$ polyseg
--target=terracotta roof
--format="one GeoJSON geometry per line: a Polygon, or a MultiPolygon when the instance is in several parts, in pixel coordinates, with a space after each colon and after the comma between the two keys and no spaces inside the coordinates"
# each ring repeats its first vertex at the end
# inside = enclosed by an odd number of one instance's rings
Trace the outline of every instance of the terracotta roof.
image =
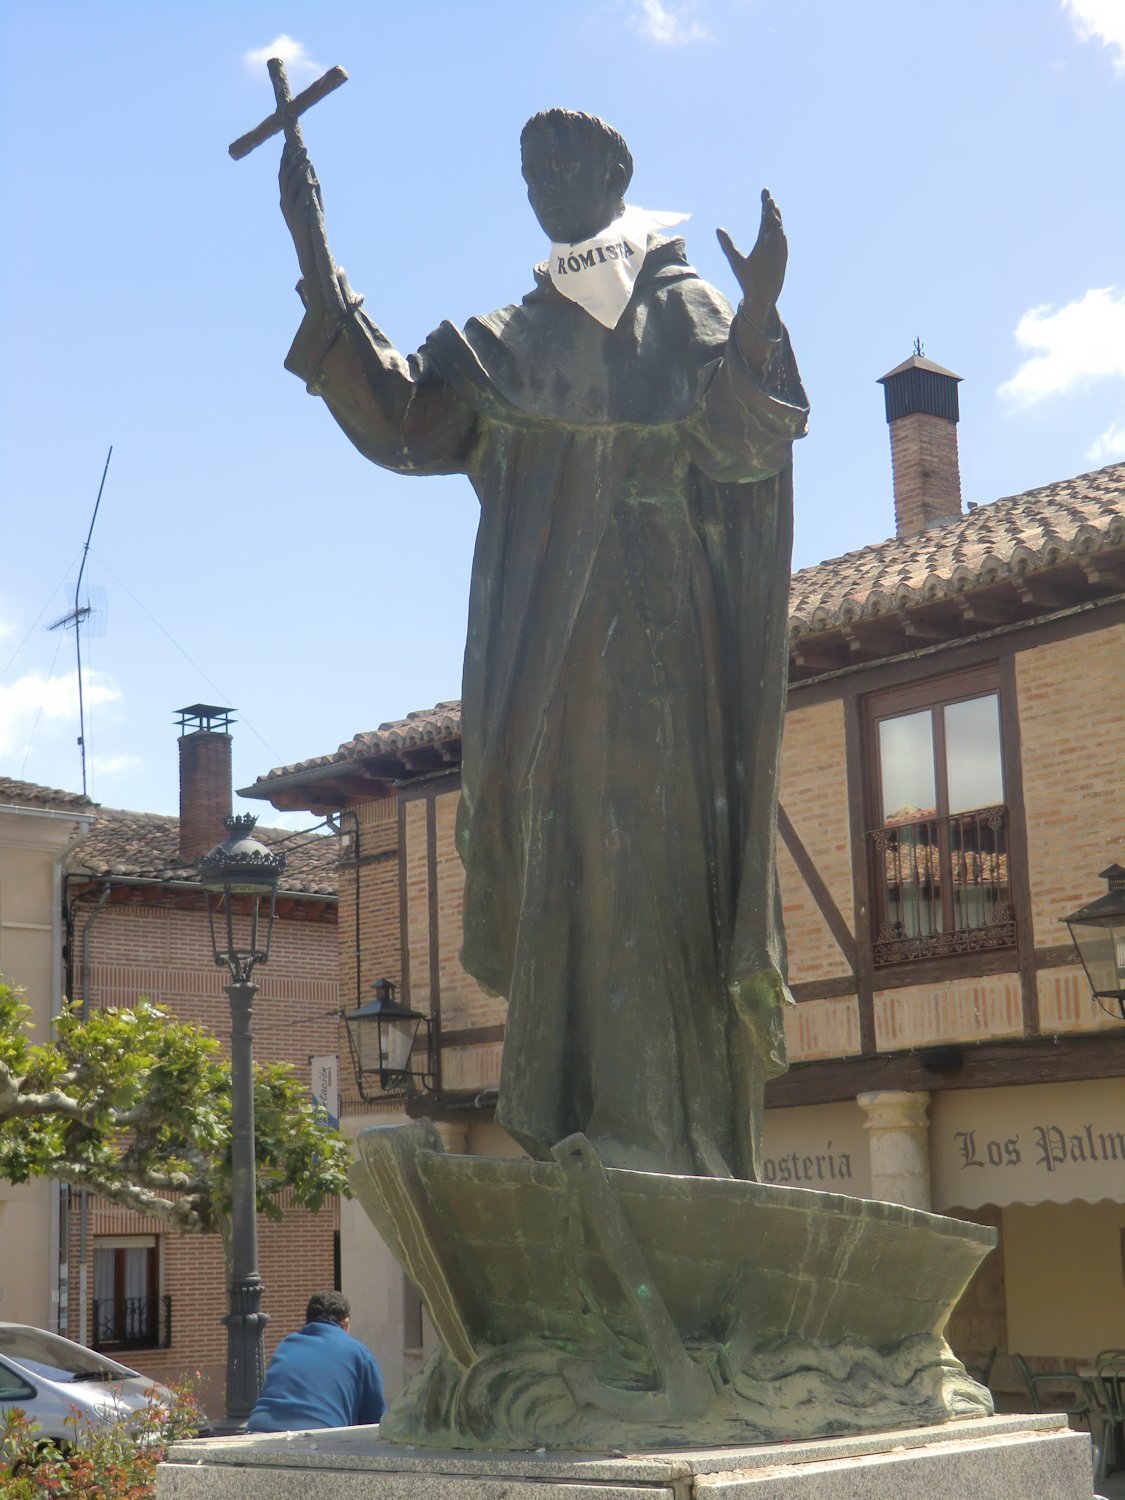
{"type": "Polygon", "coordinates": [[[792,637],[829,628],[858,618],[889,613],[1051,566],[1074,556],[1088,555],[1125,542],[1125,462],[969,509],[968,513],[909,536],[893,538],[798,571],[791,580],[790,631],[792,637]]]}
{"type": "Polygon", "coordinates": [[[458,700],[438,703],[433,709],[412,712],[405,719],[383,723],[377,731],[365,732],[342,744],[335,752],[272,770],[253,784],[255,788],[290,775],[307,773],[353,761],[360,761],[386,757],[397,760],[403,753],[426,746],[446,744],[459,739],[461,731],[461,705],[458,700]]]}
{"type": "MultiPolygon", "coordinates": [[[[970,508],[967,513],[909,536],[896,537],[798,571],[791,579],[790,636],[794,638],[830,629],[856,619],[890,613],[996,583],[1125,543],[1125,462],[970,508]]],[[[270,798],[273,785],[286,778],[315,780],[318,771],[328,780],[333,768],[349,762],[394,761],[410,750],[452,743],[460,737],[460,703],[444,702],[346,741],[333,753],[271,770],[243,794],[270,798]]]]}
{"type": "MultiPolygon", "coordinates": [[[[100,807],[93,827],[68,856],[67,867],[70,874],[103,878],[117,875],[150,879],[155,883],[165,880],[194,882],[197,878],[193,863],[179,859],[179,821],[176,817],[100,807]]],[[[335,895],[337,888],[337,843],[334,837],[314,833],[304,834],[258,826],[254,835],[268,846],[284,848],[287,859],[279,890],[293,894],[335,895]]]]}
{"type": "Polygon", "coordinates": [[[80,813],[93,813],[96,806],[86,795],[41,786],[37,784],[0,776],[0,805],[16,806],[53,811],[80,813]]]}

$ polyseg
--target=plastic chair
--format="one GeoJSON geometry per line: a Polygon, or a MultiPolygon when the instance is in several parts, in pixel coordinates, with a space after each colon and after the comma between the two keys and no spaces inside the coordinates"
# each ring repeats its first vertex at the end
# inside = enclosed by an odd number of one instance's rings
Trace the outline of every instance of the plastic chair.
{"type": "Polygon", "coordinates": [[[1096,1377],[1089,1381],[1092,1403],[1097,1409],[1103,1428],[1103,1476],[1109,1469],[1125,1466],[1125,1349],[1107,1349],[1100,1352],[1095,1361],[1096,1377]]]}
{"type": "Polygon", "coordinates": [[[980,1361],[965,1362],[965,1368],[968,1374],[981,1385],[987,1387],[998,1352],[998,1348],[994,1345],[984,1356],[980,1361]]]}
{"type": "Polygon", "coordinates": [[[1027,1387],[1033,1411],[1037,1413],[1064,1412],[1071,1423],[1080,1422],[1089,1427],[1091,1416],[1091,1404],[1087,1383],[1081,1375],[1068,1371],[1031,1371],[1024,1357],[1014,1353],[1012,1357],[1027,1387]]]}
{"type": "Polygon", "coordinates": [[[1104,1382],[1069,1371],[1031,1371],[1023,1357],[1015,1353],[1013,1358],[1027,1386],[1034,1412],[1064,1412],[1069,1426],[1083,1425],[1091,1435],[1095,1484],[1100,1484],[1106,1477],[1111,1431],[1106,1422],[1104,1405],[1098,1389],[1104,1382]]]}

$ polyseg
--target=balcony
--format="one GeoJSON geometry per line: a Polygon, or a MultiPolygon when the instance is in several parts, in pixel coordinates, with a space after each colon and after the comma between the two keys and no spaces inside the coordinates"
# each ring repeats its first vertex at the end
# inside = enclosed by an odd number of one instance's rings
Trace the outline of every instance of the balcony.
{"type": "Polygon", "coordinates": [[[1015,947],[1016,937],[1010,894],[1006,807],[997,805],[942,818],[925,815],[915,821],[890,824],[868,833],[872,880],[874,928],[874,965],[880,967],[907,961],[1015,947]]]}
{"type": "Polygon", "coordinates": [[[93,1326],[92,1347],[97,1350],[108,1351],[139,1348],[169,1348],[171,1343],[172,1317],[172,1300],[169,1295],[157,1298],[93,1299],[93,1326]]]}

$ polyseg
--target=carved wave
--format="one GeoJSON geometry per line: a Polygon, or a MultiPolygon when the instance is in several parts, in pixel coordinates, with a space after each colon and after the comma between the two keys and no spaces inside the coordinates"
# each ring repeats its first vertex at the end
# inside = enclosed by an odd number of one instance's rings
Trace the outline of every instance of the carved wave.
{"type": "Polygon", "coordinates": [[[710,1343],[688,1349],[692,1359],[711,1374],[715,1395],[705,1411],[693,1416],[669,1415],[657,1391],[645,1386],[645,1371],[613,1356],[595,1361],[546,1342],[513,1344],[487,1352],[463,1373],[439,1352],[385,1418],[380,1435],[391,1442],[467,1447],[632,1449],[770,1442],[910,1427],[992,1414],[990,1393],[971,1379],[941,1338],[914,1335],[888,1351],[876,1350],[851,1341],[828,1345],[792,1338],[736,1358],[730,1345],[710,1343]],[[610,1393],[616,1413],[576,1398],[576,1371],[595,1369],[601,1391],[610,1393]]]}

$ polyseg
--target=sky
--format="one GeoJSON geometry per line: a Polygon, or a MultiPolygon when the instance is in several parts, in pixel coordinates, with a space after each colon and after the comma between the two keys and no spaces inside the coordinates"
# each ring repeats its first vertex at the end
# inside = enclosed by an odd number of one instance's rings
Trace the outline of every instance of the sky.
{"type": "Polygon", "coordinates": [[[202,0],[174,6],[143,0],[1,0],[0,127],[7,163],[0,275],[5,292],[0,366],[0,774],[81,791],[74,630],[47,628],[79,603],[93,610],[81,638],[89,795],[108,806],[177,811],[176,709],[200,701],[233,708],[236,788],[275,767],[329,752],[357,733],[458,695],[477,504],[466,479],[395,477],[365,461],[282,362],[299,321],[296,260],[277,206],[277,137],[235,164],[225,148],[273,109],[264,58],[284,54],[295,91],[335,64],[350,80],[303,118],[306,142],[321,181],[332,253],[389,339],[410,353],[443,318],[457,322],[520,299],[547,247],[519,178],[519,129],[535,110],[557,104],[602,115],[625,135],[637,165],[629,202],[692,215],[684,227],[690,260],[733,301],[738,294],[713,233],[722,224],[746,251],[756,236],[760,188],[769,186],[784,218],[791,253],[781,302],[813,410],[795,459],[797,568],[882,540],[894,531],[889,450],[879,378],[922,343],[926,356],[960,374],[962,495],[977,504],[1125,459],[1125,0],[574,0],[547,4],[510,0],[202,0]],[[78,573],[107,453],[113,451],[78,594],[78,573]]]}

